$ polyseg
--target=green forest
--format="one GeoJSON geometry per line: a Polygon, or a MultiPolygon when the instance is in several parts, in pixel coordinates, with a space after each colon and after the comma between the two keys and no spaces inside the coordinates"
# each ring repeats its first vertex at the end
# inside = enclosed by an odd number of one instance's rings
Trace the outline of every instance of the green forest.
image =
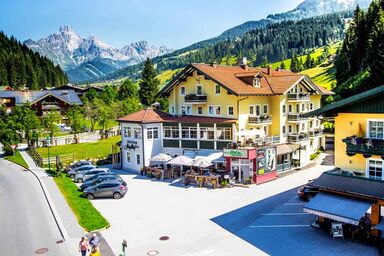
{"type": "MultiPolygon", "coordinates": [[[[345,37],[346,23],[346,19],[352,17],[353,12],[343,12],[341,13],[332,14],[296,21],[288,21],[276,24],[269,25],[268,27],[247,32],[242,38],[228,39],[206,47],[184,53],[180,53],[176,52],[155,58],[152,60],[159,72],[181,68],[190,63],[209,63],[213,62],[227,64],[231,64],[231,59],[246,56],[253,66],[258,66],[267,63],[280,61],[295,56],[307,54],[308,50],[318,48],[341,40],[345,37]]],[[[136,79],[140,76],[140,71],[143,67],[143,63],[142,63],[120,70],[105,77],[105,79],[113,79],[126,76],[136,79]]]]}
{"type": "Polygon", "coordinates": [[[372,2],[368,10],[364,11],[359,8],[355,10],[352,22],[348,30],[344,41],[335,63],[336,71],[337,86],[335,89],[336,95],[336,99],[342,99],[374,87],[379,86],[384,84],[384,0],[377,0],[372,2]]]}
{"type": "Polygon", "coordinates": [[[10,86],[15,89],[26,86],[32,89],[40,89],[46,87],[50,87],[62,85],[68,82],[67,78],[65,74],[58,65],[55,66],[48,58],[43,57],[29,49],[28,47],[18,41],[13,37],[9,38],[2,32],[0,32],[0,86],[10,86]]]}

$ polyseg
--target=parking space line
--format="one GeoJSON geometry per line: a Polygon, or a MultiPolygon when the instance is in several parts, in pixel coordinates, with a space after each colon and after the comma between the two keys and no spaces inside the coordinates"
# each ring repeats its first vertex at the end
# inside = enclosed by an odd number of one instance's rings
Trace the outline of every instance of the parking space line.
{"type": "Polygon", "coordinates": [[[259,215],[268,216],[276,216],[291,215],[308,215],[311,213],[300,212],[298,213],[269,213],[261,214],[259,215]]]}
{"type": "Polygon", "coordinates": [[[310,227],[310,225],[258,225],[256,226],[248,226],[251,228],[288,228],[305,227],[310,227]]]}

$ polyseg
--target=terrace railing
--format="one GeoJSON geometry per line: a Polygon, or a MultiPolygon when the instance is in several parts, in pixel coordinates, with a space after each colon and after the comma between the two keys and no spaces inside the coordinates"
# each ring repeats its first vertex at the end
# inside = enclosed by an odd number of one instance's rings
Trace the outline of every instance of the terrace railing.
{"type": "Polygon", "coordinates": [[[365,138],[353,136],[342,139],[344,140],[342,141],[346,143],[346,153],[349,155],[359,154],[363,154],[365,158],[366,157],[369,157],[373,155],[376,155],[384,157],[384,140],[376,139],[365,138]]]}
{"type": "Polygon", "coordinates": [[[207,101],[207,95],[200,95],[192,94],[188,94],[187,96],[186,94],[184,98],[185,102],[192,103],[206,103],[207,101]]]}

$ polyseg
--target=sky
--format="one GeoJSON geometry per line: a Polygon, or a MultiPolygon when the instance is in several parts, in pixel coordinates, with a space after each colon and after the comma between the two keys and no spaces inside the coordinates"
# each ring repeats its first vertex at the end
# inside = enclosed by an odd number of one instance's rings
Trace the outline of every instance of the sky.
{"type": "Polygon", "coordinates": [[[114,47],[120,47],[137,41],[144,40],[155,46],[163,45],[169,48],[178,49],[199,41],[217,36],[226,30],[247,21],[260,19],[265,17],[269,14],[279,13],[293,9],[304,0],[158,0],[16,0],[0,0],[0,29],[8,35],[13,35],[19,40],[23,41],[27,39],[37,40],[58,31],[61,25],[71,25],[76,33],[83,37],[92,35],[114,47]]]}

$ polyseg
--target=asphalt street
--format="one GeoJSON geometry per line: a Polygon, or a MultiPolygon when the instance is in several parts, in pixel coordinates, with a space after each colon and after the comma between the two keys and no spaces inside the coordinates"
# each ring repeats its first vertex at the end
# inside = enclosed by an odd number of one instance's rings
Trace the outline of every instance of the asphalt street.
{"type": "Polygon", "coordinates": [[[215,223],[221,226],[237,236],[270,255],[284,255],[289,256],[312,255],[316,256],[341,255],[354,255],[358,256],[363,255],[367,256],[371,255],[373,256],[379,254],[376,247],[366,244],[357,242],[353,242],[349,239],[334,239],[324,230],[314,228],[309,225],[316,220],[316,216],[302,212],[305,202],[299,199],[296,194],[297,188],[295,188],[260,201],[246,206],[212,219],[215,223]]]}
{"type": "Polygon", "coordinates": [[[34,255],[46,255],[65,256],[70,255],[66,244],[59,242],[62,238],[39,184],[36,178],[29,172],[22,171],[20,167],[0,158],[0,215],[2,234],[0,237],[0,255],[11,255],[15,256],[34,255]]]}

